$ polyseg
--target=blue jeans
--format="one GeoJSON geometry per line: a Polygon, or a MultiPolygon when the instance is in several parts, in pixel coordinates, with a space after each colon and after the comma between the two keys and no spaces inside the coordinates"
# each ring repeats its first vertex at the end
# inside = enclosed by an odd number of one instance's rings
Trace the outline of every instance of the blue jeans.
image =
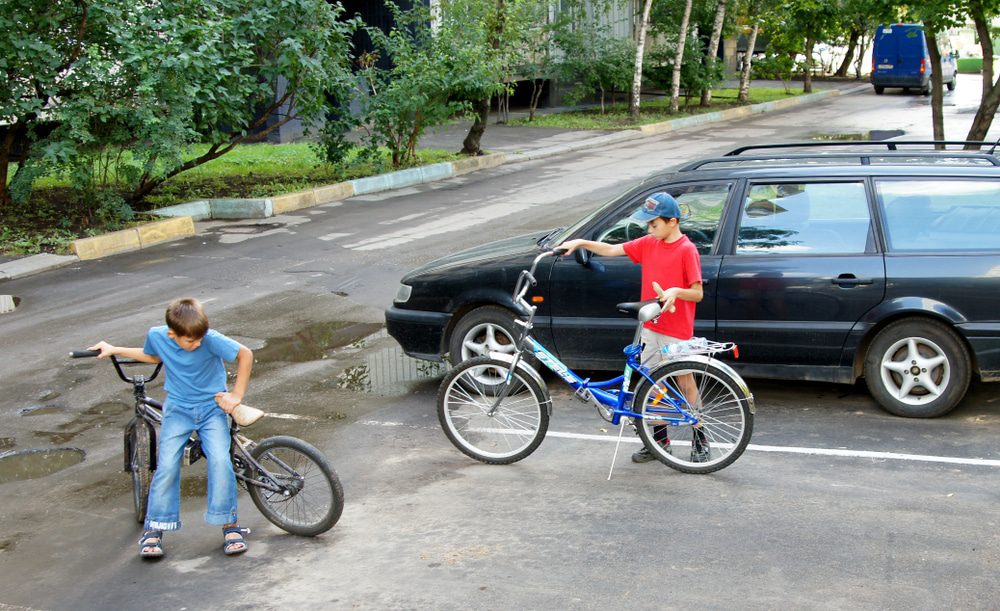
{"type": "Polygon", "coordinates": [[[164,407],[164,415],[159,438],[157,467],[150,488],[145,528],[157,530],[178,530],[181,525],[179,513],[180,497],[180,473],[184,446],[193,431],[197,431],[207,463],[207,510],[203,518],[208,524],[219,525],[237,522],[237,487],[230,456],[230,444],[229,423],[227,415],[214,403],[194,410],[171,406],[168,400],[164,407]]]}

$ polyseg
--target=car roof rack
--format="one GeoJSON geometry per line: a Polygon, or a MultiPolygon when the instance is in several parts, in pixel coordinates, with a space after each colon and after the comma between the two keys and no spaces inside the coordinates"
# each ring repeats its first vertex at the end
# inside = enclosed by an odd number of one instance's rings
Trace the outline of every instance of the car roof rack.
{"type": "Polygon", "coordinates": [[[871,158],[894,158],[905,159],[924,158],[931,160],[942,158],[942,153],[946,152],[949,159],[959,159],[996,166],[1000,166],[1000,159],[993,155],[1000,142],[931,140],[927,141],[909,140],[877,141],[842,141],[775,143],[748,145],[734,149],[720,157],[703,159],[683,166],[679,171],[692,171],[710,165],[730,166],[735,165],[765,164],[778,161],[797,162],[807,161],[836,163],[850,159],[862,165],[872,165],[871,158]],[[959,150],[936,147],[948,145],[990,147],[987,152],[965,149],[959,150]],[[776,151],[790,148],[793,152],[782,154],[765,154],[747,155],[747,151],[776,151]],[[801,149],[842,149],[806,152],[801,149]],[[842,150],[861,148],[865,150],[842,150]]]}

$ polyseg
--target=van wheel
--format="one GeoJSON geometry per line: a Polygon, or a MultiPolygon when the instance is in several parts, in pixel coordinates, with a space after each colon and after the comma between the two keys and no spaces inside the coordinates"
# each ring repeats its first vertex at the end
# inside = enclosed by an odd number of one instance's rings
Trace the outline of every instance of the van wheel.
{"type": "Polygon", "coordinates": [[[928,85],[924,87],[920,90],[921,95],[926,96],[930,95],[931,93],[931,87],[928,83],[928,85]]]}
{"type": "Polygon", "coordinates": [[[874,86],[874,90],[877,95],[882,95],[884,92],[885,88],[882,86],[874,86]]]}
{"type": "Polygon", "coordinates": [[[947,84],[947,89],[950,91],[954,91],[956,86],[956,79],[954,78],[949,82],[947,84]]]}
{"type": "Polygon", "coordinates": [[[892,323],[877,334],[865,357],[865,373],[866,383],[872,396],[886,411],[899,416],[924,418],[940,416],[954,409],[965,395],[970,379],[970,358],[961,340],[948,326],[934,320],[910,318],[892,323]]]}
{"type": "MultiPolygon", "coordinates": [[[[500,352],[512,355],[515,351],[515,340],[518,336],[518,327],[514,324],[515,314],[508,309],[496,306],[485,306],[470,311],[459,320],[452,332],[449,342],[449,355],[453,366],[465,360],[480,356],[489,356],[490,352],[500,352]]],[[[535,365],[534,360],[526,355],[525,360],[530,365],[535,365]]]]}

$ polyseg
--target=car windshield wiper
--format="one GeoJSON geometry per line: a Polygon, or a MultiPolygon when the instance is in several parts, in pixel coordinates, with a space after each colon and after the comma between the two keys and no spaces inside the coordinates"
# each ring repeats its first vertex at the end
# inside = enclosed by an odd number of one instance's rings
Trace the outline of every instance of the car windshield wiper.
{"type": "Polygon", "coordinates": [[[566,228],[563,227],[558,227],[545,234],[545,235],[538,239],[537,245],[544,246],[547,241],[557,234],[561,232],[566,228]]]}

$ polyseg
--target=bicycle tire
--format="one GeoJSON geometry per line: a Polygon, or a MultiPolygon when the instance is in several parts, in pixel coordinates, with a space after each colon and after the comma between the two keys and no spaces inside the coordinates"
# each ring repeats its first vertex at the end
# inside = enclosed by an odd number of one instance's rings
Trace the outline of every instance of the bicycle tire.
{"type": "Polygon", "coordinates": [[[145,420],[138,418],[132,428],[129,445],[130,453],[129,465],[133,488],[133,495],[134,513],[136,521],[141,524],[145,522],[150,487],[152,476],[152,431],[150,426],[145,420]]]}
{"type": "Polygon", "coordinates": [[[467,456],[488,464],[509,464],[525,458],[537,449],[546,434],[549,422],[549,401],[546,390],[530,373],[519,368],[514,371],[510,390],[492,416],[488,414],[502,385],[482,383],[483,379],[504,379],[510,365],[507,361],[484,357],[477,357],[464,362],[447,374],[440,385],[437,401],[439,422],[451,443],[467,456]],[[484,374],[487,369],[502,372],[502,376],[484,374]]]}
{"type": "Polygon", "coordinates": [[[705,474],[725,468],[737,460],[749,444],[753,427],[752,398],[736,374],[710,360],[691,360],[685,359],[665,363],[655,368],[650,375],[656,385],[643,377],[634,394],[634,411],[643,415],[637,424],[639,435],[645,445],[658,460],[682,473],[705,474]],[[686,405],[685,400],[679,390],[677,377],[690,373],[698,389],[700,408],[684,408],[699,418],[701,426],[699,430],[709,442],[707,456],[695,457],[696,429],[690,425],[668,425],[669,445],[654,441],[653,426],[662,425],[666,416],[678,417],[679,413],[672,405],[686,405]]]}
{"type": "MultiPolygon", "coordinates": [[[[340,518],[344,507],[343,487],[335,471],[321,452],[310,444],[297,438],[286,436],[278,436],[264,439],[251,450],[251,456],[274,476],[271,482],[283,488],[286,492],[274,492],[248,481],[247,486],[251,499],[263,515],[275,525],[293,535],[312,537],[324,533],[334,526],[340,518]]],[[[267,479],[267,475],[249,464],[246,469],[256,471],[253,479],[267,479]]]]}

